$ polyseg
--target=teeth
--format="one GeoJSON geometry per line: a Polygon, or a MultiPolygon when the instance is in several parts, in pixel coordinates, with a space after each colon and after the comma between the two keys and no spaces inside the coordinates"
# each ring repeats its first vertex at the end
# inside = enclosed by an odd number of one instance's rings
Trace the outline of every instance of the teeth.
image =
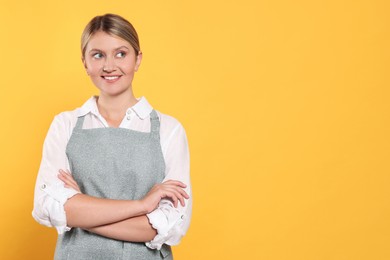
{"type": "Polygon", "coordinates": [[[105,76],[104,78],[108,80],[113,80],[119,78],[119,76],[105,76]]]}

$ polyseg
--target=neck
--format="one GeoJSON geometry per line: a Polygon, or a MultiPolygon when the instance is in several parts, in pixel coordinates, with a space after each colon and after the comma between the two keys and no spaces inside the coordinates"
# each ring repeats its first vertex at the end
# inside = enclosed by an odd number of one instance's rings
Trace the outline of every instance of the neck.
{"type": "Polygon", "coordinates": [[[100,92],[100,96],[97,99],[97,106],[100,114],[108,121],[120,121],[125,114],[127,109],[137,103],[139,101],[135,97],[132,91],[128,91],[116,96],[105,95],[105,94],[100,92]]]}

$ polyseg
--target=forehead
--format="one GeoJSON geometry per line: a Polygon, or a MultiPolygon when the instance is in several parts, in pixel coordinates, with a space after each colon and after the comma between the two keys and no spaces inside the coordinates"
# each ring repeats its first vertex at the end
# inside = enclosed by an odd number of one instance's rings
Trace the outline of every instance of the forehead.
{"type": "Polygon", "coordinates": [[[130,49],[131,45],[125,40],[119,37],[113,35],[107,34],[108,33],[101,31],[99,31],[92,35],[88,42],[87,46],[87,50],[94,49],[107,50],[111,50],[116,49],[122,46],[126,46],[130,49]]]}

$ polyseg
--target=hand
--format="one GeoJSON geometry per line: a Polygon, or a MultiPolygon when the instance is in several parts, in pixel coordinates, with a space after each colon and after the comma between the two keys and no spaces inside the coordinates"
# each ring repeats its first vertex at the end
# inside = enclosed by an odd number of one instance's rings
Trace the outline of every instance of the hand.
{"type": "Polygon", "coordinates": [[[177,207],[179,201],[182,206],[185,206],[184,198],[189,199],[188,194],[182,189],[187,187],[185,184],[179,181],[172,180],[168,180],[160,184],[155,184],[152,188],[145,196],[141,201],[144,205],[147,212],[149,213],[155,209],[163,198],[170,198],[173,202],[175,207],[177,207]]]}
{"type": "Polygon", "coordinates": [[[79,187],[77,183],[74,179],[72,175],[68,172],[61,169],[59,171],[58,178],[65,183],[64,187],[69,188],[71,188],[79,192],[81,192],[79,187]]]}

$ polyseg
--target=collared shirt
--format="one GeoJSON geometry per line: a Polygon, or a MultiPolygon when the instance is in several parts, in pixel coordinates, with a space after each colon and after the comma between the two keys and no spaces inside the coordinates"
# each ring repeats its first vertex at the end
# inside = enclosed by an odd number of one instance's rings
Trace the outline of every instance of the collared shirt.
{"type": "MultiPolygon", "coordinates": [[[[69,163],[65,151],[78,117],[85,115],[83,129],[110,127],[99,112],[96,103],[96,96],[92,96],[83,106],[72,111],[67,111],[56,115],[50,127],[44,142],[42,158],[35,186],[34,207],[32,214],[35,220],[41,224],[51,227],[55,227],[60,235],[70,229],[67,225],[64,203],[78,192],[73,189],[64,187],[64,183],[57,177],[59,169],[70,170],[69,163]]],[[[189,152],[186,134],[182,125],[174,118],[156,110],[160,120],[160,141],[166,166],[164,181],[169,180],[179,180],[188,186],[184,189],[190,197],[183,208],[180,204],[176,209],[170,200],[162,199],[159,204],[158,208],[147,215],[150,223],[157,230],[157,234],[153,240],[145,243],[149,248],[160,249],[162,244],[177,245],[189,227],[192,209],[192,198],[189,171],[189,152]]],[[[136,104],[127,109],[126,113],[119,127],[145,132],[150,132],[150,113],[153,108],[148,102],[145,97],[141,97],[136,104]]]]}

